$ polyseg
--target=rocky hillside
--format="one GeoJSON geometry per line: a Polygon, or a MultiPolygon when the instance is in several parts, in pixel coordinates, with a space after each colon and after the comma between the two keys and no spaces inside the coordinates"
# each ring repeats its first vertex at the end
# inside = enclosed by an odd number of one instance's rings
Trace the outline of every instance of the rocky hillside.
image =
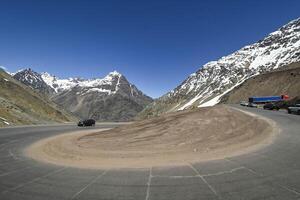
{"type": "Polygon", "coordinates": [[[7,74],[4,70],[0,69],[0,126],[18,125],[31,124],[39,124],[59,122],[66,122],[76,119],[60,109],[54,104],[50,101],[45,98],[41,95],[25,85],[11,77],[11,75],[7,74]]]}
{"type": "Polygon", "coordinates": [[[146,117],[160,114],[161,113],[185,109],[193,107],[209,106],[217,104],[225,94],[242,83],[250,77],[273,70],[294,62],[300,61],[300,18],[299,18],[290,22],[261,40],[253,44],[246,46],[235,52],[216,61],[210,62],[199,68],[199,70],[192,74],[176,88],[160,98],[145,109],[140,115],[142,117],[146,117]]]}
{"type": "Polygon", "coordinates": [[[30,69],[25,69],[15,73],[14,78],[36,90],[51,97],[54,102],[60,106],[73,113],[80,118],[93,118],[97,120],[108,121],[127,121],[132,119],[150,103],[152,102],[152,99],[144,94],[134,85],[128,82],[125,76],[115,71],[110,73],[105,78],[89,79],[74,78],[64,79],[60,79],[47,73],[40,74],[30,69]]]}
{"type": "Polygon", "coordinates": [[[268,96],[285,94],[289,95],[291,99],[296,98],[294,97],[300,96],[300,62],[294,63],[289,65],[284,68],[279,69],[272,72],[262,74],[251,78],[247,80],[242,84],[226,94],[221,99],[221,103],[237,103],[243,100],[248,101],[248,97],[253,96],[268,96]]]}
{"type": "Polygon", "coordinates": [[[92,118],[103,121],[126,121],[130,120],[146,107],[152,100],[151,98],[145,95],[133,85],[129,83],[123,75],[117,72],[112,72],[102,79],[98,79],[85,81],[81,81],[77,84],[69,89],[62,92],[52,98],[57,104],[62,106],[81,118],[92,118]]]}
{"type": "Polygon", "coordinates": [[[43,94],[51,96],[52,95],[55,93],[55,90],[51,87],[43,80],[42,75],[34,71],[30,68],[26,69],[20,70],[14,74],[13,75],[14,78],[19,81],[37,91],[43,94]]]}

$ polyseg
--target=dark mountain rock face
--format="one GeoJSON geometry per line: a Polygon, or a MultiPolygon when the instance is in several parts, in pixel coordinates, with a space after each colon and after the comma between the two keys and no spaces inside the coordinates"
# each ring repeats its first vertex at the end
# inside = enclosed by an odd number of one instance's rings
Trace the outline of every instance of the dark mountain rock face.
{"type": "Polygon", "coordinates": [[[14,74],[13,77],[15,79],[30,87],[35,90],[36,90],[41,93],[46,95],[50,95],[54,94],[55,91],[49,86],[46,83],[41,76],[42,75],[34,71],[30,68],[27,69],[21,70],[14,74]]]}

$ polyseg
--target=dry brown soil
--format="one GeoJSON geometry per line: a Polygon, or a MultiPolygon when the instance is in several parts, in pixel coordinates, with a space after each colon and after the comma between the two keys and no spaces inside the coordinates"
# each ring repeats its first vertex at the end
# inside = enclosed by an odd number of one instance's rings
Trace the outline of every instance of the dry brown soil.
{"type": "Polygon", "coordinates": [[[221,158],[236,155],[255,150],[258,148],[271,142],[276,129],[270,121],[232,109],[226,106],[214,106],[216,107],[202,108],[191,111],[185,111],[167,114],[157,118],[140,121],[109,130],[105,130],[94,132],[87,131],[61,135],[42,140],[29,147],[26,151],[27,155],[41,161],[48,162],[55,164],[86,168],[144,168],[154,166],[160,166],[177,165],[221,158]]]}

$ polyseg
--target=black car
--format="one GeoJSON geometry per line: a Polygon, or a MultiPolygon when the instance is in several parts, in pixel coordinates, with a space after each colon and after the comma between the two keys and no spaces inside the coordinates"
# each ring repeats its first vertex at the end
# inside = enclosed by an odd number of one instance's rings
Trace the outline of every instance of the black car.
{"type": "Polygon", "coordinates": [[[95,126],[95,120],[93,119],[88,119],[86,120],[82,120],[78,122],[78,126],[95,126]]]}
{"type": "Polygon", "coordinates": [[[270,103],[268,103],[264,105],[263,108],[267,110],[279,110],[280,109],[279,106],[275,105],[277,104],[270,103]]]}

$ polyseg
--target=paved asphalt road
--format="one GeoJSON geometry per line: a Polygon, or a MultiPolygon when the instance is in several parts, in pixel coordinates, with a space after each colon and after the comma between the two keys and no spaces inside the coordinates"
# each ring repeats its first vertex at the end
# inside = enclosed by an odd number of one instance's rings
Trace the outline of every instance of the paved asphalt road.
{"type": "MultiPolygon", "coordinates": [[[[29,127],[0,129],[0,200],[8,199],[17,200],[22,199],[31,200],[42,199],[55,200],[66,199],[109,200],[122,199],[155,200],[167,199],[172,200],[224,199],[228,200],[255,199],[270,200],[276,199],[285,200],[300,199],[300,116],[287,114],[283,112],[267,111],[259,109],[238,107],[269,118],[277,122],[282,131],[273,144],[259,151],[236,157],[229,157],[225,159],[201,163],[188,164],[182,167],[166,168],[153,167],[149,169],[133,170],[89,170],[70,168],[43,164],[32,160],[22,155],[22,150],[28,145],[40,139],[65,132],[77,130],[78,128],[72,125],[29,127]]],[[[111,127],[114,125],[100,125],[98,127],[111,127]]]]}

